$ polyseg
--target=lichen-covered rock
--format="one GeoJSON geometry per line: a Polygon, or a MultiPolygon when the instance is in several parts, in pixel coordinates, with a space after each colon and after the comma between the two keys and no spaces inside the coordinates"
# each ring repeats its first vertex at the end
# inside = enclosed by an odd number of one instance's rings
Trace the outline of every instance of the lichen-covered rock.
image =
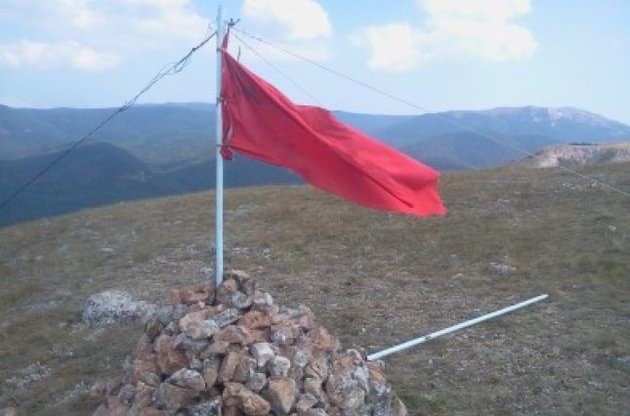
{"type": "Polygon", "coordinates": [[[157,306],[147,302],[138,300],[128,293],[120,290],[108,290],[91,295],[86,301],[82,308],[81,315],[81,321],[85,324],[96,326],[101,326],[147,320],[157,312],[157,306]]]}
{"type": "Polygon", "coordinates": [[[201,402],[190,408],[189,411],[190,416],[221,416],[221,402],[220,398],[214,398],[214,399],[206,401],[201,402]]]}
{"type": "Polygon", "coordinates": [[[99,416],[164,416],[168,415],[219,416],[359,416],[407,416],[406,408],[387,383],[381,363],[367,362],[362,354],[355,350],[342,351],[339,341],[315,321],[314,313],[307,307],[288,308],[275,305],[270,295],[256,288],[255,280],[244,272],[226,271],[224,284],[217,289],[207,285],[192,289],[178,289],[171,292],[175,305],[159,308],[155,316],[145,323],[145,333],[138,343],[134,356],[127,360],[121,383],[117,386],[100,389],[103,402],[93,414],[99,416]]]}
{"type": "Polygon", "coordinates": [[[291,366],[291,361],[287,358],[283,356],[275,356],[269,361],[267,365],[270,376],[275,377],[287,377],[289,370],[291,366]]]}
{"type": "Polygon", "coordinates": [[[199,393],[205,390],[206,385],[204,380],[201,374],[196,371],[184,368],[179,370],[174,373],[169,377],[168,382],[174,385],[181,387],[187,388],[195,391],[199,393]]]}

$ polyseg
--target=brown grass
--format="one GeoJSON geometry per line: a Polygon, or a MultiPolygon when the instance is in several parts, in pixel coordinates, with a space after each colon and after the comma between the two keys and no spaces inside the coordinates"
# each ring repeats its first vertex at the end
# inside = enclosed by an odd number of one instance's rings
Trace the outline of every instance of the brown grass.
{"type": "MultiPolygon", "coordinates": [[[[549,301],[386,359],[389,376],[413,415],[436,414],[624,414],[630,395],[630,346],[630,219],[630,200],[560,171],[508,168],[445,175],[440,186],[450,213],[446,217],[422,219],[367,210],[304,186],[230,190],[226,196],[226,264],[258,276],[261,285],[283,304],[308,303],[319,318],[347,346],[359,346],[371,352],[542,293],[550,293],[549,301]],[[492,270],[491,261],[515,268],[503,274],[492,270]]],[[[0,230],[0,277],[4,283],[0,297],[0,406],[14,402],[30,415],[86,414],[95,406],[85,395],[68,395],[74,388],[119,374],[123,358],[131,351],[140,332],[138,326],[116,327],[104,331],[76,326],[81,305],[90,294],[108,288],[124,289],[143,299],[162,300],[172,286],[194,284],[208,275],[213,263],[213,202],[210,193],[126,203],[0,230]],[[51,369],[52,375],[21,390],[6,381],[36,361],[51,369]]],[[[584,170],[630,193],[629,164],[584,170]]]]}

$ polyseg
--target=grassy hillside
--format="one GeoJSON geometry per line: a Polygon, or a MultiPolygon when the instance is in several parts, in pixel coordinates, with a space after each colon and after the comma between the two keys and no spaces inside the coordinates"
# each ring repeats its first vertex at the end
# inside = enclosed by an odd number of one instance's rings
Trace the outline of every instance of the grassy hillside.
{"type": "MultiPolygon", "coordinates": [[[[226,197],[226,266],[243,269],[258,277],[262,286],[284,304],[308,303],[322,322],[348,346],[360,346],[371,352],[542,293],[550,293],[550,299],[530,308],[386,359],[389,376],[412,415],[493,414],[625,414],[630,390],[630,216],[630,199],[557,170],[506,168],[494,170],[446,174],[440,184],[449,213],[446,217],[422,219],[366,210],[304,186],[272,187],[228,190],[226,197]]],[[[213,237],[212,194],[199,194],[127,203],[0,229],[0,276],[4,285],[0,297],[0,407],[15,402],[29,415],[87,414],[96,405],[82,392],[95,380],[119,375],[123,359],[132,349],[141,331],[134,325],[101,330],[78,325],[80,307],[88,295],[107,288],[124,289],[143,299],[164,301],[170,287],[193,284],[211,274],[213,237]],[[42,378],[20,388],[16,380],[38,361],[42,378]]],[[[630,193],[630,164],[591,167],[581,170],[630,193]]]]}

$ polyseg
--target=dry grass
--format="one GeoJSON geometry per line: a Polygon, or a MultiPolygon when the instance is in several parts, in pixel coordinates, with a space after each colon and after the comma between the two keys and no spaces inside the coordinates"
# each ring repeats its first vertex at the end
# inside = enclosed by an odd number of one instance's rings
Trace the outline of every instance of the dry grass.
{"type": "MultiPolygon", "coordinates": [[[[550,299],[531,308],[387,359],[389,376],[413,415],[436,414],[625,414],[630,396],[630,200],[558,171],[512,169],[446,174],[440,186],[450,212],[446,217],[421,219],[366,210],[303,186],[230,190],[226,197],[226,265],[258,275],[261,285],[284,304],[306,303],[314,309],[319,319],[348,346],[360,346],[371,352],[541,293],[550,293],[550,299]],[[489,263],[509,265],[511,271],[499,273],[489,263]]],[[[86,414],[95,406],[81,391],[93,381],[119,374],[123,358],[131,351],[140,331],[135,326],[98,330],[75,325],[82,303],[90,294],[108,288],[124,289],[144,299],[162,300],[171,286],[192,284],[212,274],[213,219],[211,193],[122,204],[0,230],[0,277],[4,285],[0,297],[0,405],[15,403],[32,415],[86,414]],[[50,376],[20,389],[7,381],[36,361],[50,370],[50,376]]],[[[595,167],[586,171],[630,193],[630,165],[595,167]]]]}

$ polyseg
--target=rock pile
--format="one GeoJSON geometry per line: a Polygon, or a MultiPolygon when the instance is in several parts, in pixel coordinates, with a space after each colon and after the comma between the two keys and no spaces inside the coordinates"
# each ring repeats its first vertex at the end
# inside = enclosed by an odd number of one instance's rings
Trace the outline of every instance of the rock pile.
{"type": "Polygon", "coordinates": [[[403,416],[407,414],[404,404],[396,397],[384,376],[381,364],[367,361],[357,350],[342,351],[340,344],[325,328],[317,324],[313,312],[307,307],[289,308],[276,306],[270,294],[256,289],[256,281],[243,272],[233,271],[227,273],[224,283],[216,289],[213,285],[190,290],[173,290],[172,295],[174,305],[160,308],[145,326],[145,330],[132,357],[127,360],[121,382],[103,392],[105,398],[93,415],[134,415],[143,416],[176,415],[259,416],[268,415],[329,416],[344,415],[403,416]]]}

